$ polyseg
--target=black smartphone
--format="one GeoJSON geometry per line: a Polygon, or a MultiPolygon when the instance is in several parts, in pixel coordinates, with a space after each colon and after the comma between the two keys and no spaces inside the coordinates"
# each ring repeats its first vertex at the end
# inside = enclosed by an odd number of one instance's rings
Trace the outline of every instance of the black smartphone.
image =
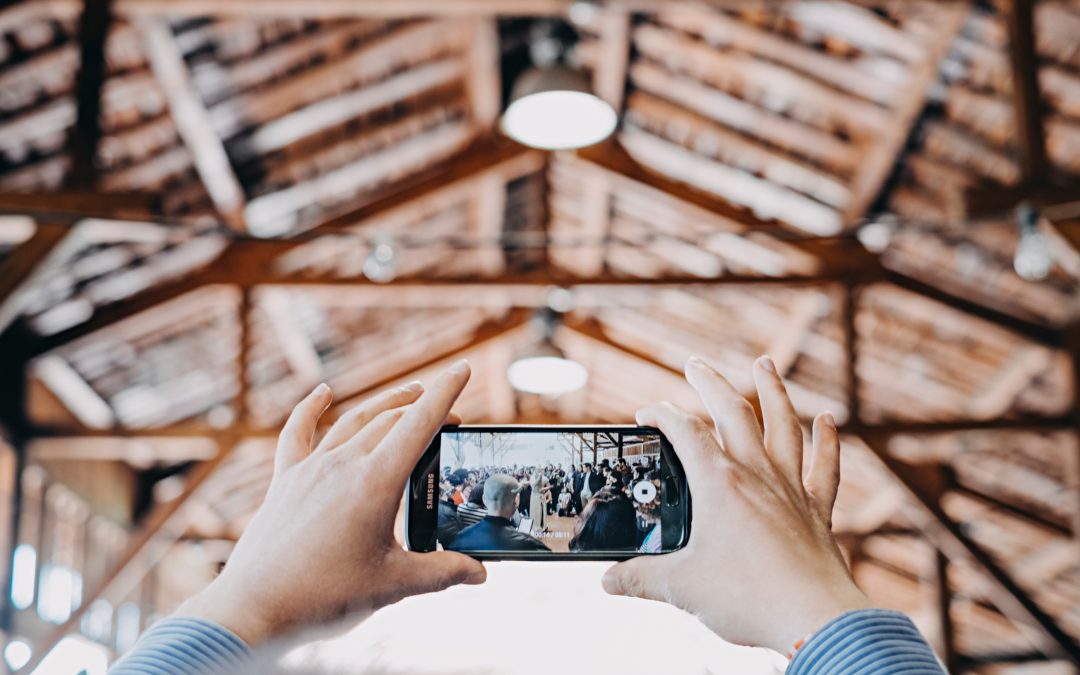
{"type": "Polygon", "coordinates": [[[483,560],[523,559],[542,560],[616,560],[675,551],[685,547],[690,534],[691,500],[685,473],[670,443],[657,428],[630,426],[491,426],[451,425],[442,427],[412,473],[406,495],[405,530],[406,548],[416,551],[455,550],[483,560]]]}

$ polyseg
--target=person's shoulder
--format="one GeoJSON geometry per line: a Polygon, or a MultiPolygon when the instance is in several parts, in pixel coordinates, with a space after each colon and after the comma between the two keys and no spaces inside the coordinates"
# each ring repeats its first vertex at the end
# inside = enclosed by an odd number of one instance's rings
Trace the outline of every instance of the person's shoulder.
{"type": "Polygon", "coordinates": [[[459,550],[471,548],[470,540],[477,536],[477,531],[482,522],[469,525],[460,530],[457,534],[445,547],[448,550],[459,550]]]}

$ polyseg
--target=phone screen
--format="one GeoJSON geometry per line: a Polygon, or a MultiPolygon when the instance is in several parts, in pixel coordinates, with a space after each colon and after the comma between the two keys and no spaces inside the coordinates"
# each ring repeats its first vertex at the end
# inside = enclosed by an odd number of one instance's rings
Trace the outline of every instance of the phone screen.
{"type": "Polygon", "coordinates": [[[414,474],[409,526],[411,547],[426,539],[420,550],[444,549],[499,557],[622,557],[661,553],[681,548],[688,533],[688,496],[682,471],[669,443],[658,430],[632,427],[552,428],[445,427],[414,474]],[[425,517],[434,530],[423,527],[425,517]]]}

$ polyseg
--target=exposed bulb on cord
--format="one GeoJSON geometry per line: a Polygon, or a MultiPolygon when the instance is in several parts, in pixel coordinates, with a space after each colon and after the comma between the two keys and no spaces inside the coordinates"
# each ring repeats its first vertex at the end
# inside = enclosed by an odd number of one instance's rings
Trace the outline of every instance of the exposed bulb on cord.
{"type": "Polygon", "coordinates": [[[362,270],[365,277],[376,283],[386,283],[395,279],[397,266],[397,258],[393,238],[388,235],[378,235],[374,238],[373,246],[364,263],[362,270]]]}
{"type": "Polygon", "coordinates": [[[1047,278],[1053,264],[1053,260],[1049,246],[1045,238],[1038,228],[1036,211],[1029,204],[1021,204],[1017,211],[1017,223],[1019,230],[1019,241],[1015,252],[1013,264],[1016,272],[1021,278],[1030,281],[1040,281],[1047,278]]]}

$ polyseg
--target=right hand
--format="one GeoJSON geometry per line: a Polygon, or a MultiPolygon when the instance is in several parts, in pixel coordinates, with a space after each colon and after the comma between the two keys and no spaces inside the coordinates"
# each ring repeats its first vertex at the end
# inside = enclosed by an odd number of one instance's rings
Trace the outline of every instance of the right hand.
{"type": "Polygon", "coordinates": [[[795,643],[846,611],[869,607],[871,601],[857,588],[831,532],[831,515],[839,481],[839,437],[831,414],[818,415],[813,424],[813,453],[807,477],[803,479],[803,432],[783,384],[771,360],[764,356],[755,363],[754,373],[765,425],[763,434],[751,405],[718,373],[696,357],[687,362],[686,378],[701,396],[715,427],[667,402],[638,411],[637,423],[657,427],[670,439],[687,472],[694,503],[693,531],[686,548],[670,554],[640,557],[612,566],[604,576],[603,585],[608,593],[663,601],[693,613],[720,637],[737,644],[767,647],[786,654],[795,643]]]}

